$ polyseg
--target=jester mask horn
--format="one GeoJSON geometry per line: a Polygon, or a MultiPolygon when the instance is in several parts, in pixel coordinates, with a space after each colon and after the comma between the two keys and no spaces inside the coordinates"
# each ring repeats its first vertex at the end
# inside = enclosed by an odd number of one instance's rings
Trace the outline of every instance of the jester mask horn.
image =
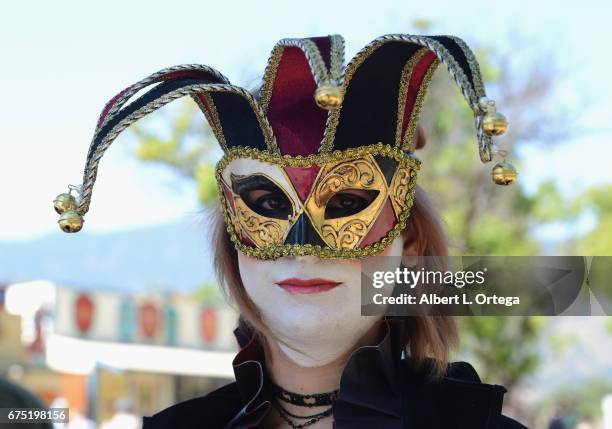
{"type": "MultiPolygon", "coordinates": [[[[421,162],[414,154],[413,139],[421,108],[432,74],[440,62],[444,63],[474,113],[480,159],[484,162],[492,161],[492,136],[504,133],[508,123],[486,96],[476,57],[461,39],[448,36],[420,36],[400,34],[380,37],[365,47],[343,68],[344,44],[341,36],[280,40],[272,50],[257,98],[247,90],[231,84],[219,71],[203,65],[182,65],[164,69],[125,89],[110,100],[102,110],[87,157],[82,184],[57,197],[53,205],[60,216],[59,225],[64,232],[79,232],[88,210],[100,160],[107,149],[122,131],[141,118],[178,98],[190,96],[202,111],[224,153],[215,169],[220,200],[229,234],[237,250],[260,259],[274,259],[281,256],[313,254],[326,258],[359,258],[380,253],[406,227],[415,193],[417,175],[421,162]],[[147,93],[128,103],[133,94],[150,87],[147,93]]],[[[496,165],[492,177],[497,184],[510,184],[516,179],[516,171],[507,163],[496,165]]]]}

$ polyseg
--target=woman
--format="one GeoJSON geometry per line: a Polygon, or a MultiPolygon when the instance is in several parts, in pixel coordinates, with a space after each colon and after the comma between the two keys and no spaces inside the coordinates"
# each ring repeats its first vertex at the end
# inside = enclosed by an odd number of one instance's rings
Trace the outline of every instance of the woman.
{"type": "MultiPolygon", "coordinates": [[[[442,264],[447,253],[445,236],[435,213],[415,181],[421,162],[413,153],[426,142],[416,123],[431,75],[441,61],[447,66],[475,114],[481,160],[492,160],[491,137],[505,131],[505,120],[485,96],[477,61],[461,39],[445,36],[387,35],[372,41],[343,68],[343,39],[339,36],[281,40],[272,52],[258,97],[229,83],[221,73],[204,66],[179,66],[161,71],[119,93],[103,109],[87,159],[83,184],[77,188],[78,199],[64,193],[54,203],[64,232],[81,230],[101,156],[120,132],[136,120],[179,97],[189,95],[199,104],[225,154],[215,167],[221,207],[213,211],[217,276],[242,315],[235,335],[241,347],[233,362],[236,381],[200,398],[180,403],[143,420],[145,428],[205,427],[210,428],[450,428],[507,428],[524,426],[500,414],[505,387],[481,383],[474,369],[466,362],[447,363],[448,352],[458,339],[453,318],[424,316],[400,318],[361,315],[361,264],[378,255],[381,269],[392,270],[400,265],[415,266],[421,255],[436,256],[442,264]],[[159,83],[139,98],[127,104],[133,94],[155,83],[159,83]]],[[[506,175],[496,183],[511,184],[512,174],[506,175]]]]}

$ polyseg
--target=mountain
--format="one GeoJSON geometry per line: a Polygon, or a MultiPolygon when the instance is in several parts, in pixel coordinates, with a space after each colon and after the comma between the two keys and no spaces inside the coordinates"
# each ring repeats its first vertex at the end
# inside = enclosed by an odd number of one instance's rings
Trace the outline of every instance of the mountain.
{"type": "Polygon", "coordinates": [[[66,286],[104,291],[135,292],[150,289],[186,292],[192,291],[204,282],[214,280],[214,275],[211,256],[211,244],[204,225],[196,225],[192,222],[182,221],[165,225],[128,231],[100,234],[91,234],[83,231],[76,234],[67,234],[60,231],[26,242],[0,242],[0,283],[9,283],[33,280],[49,280],[66,286]]]}

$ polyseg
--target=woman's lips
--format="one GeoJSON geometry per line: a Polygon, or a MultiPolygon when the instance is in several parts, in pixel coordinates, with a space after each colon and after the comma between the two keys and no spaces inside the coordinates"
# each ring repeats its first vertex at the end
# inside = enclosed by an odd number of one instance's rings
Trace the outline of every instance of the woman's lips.
{"type": "Polygon", "coordinates": [[[337,282],[322,278],[315,278],[306,280],[294,278],[289,278],[275,283],[288,292],[298,294],[309,294],[327,291],[336,287],[342,284],[342,282],[337,282]]]}

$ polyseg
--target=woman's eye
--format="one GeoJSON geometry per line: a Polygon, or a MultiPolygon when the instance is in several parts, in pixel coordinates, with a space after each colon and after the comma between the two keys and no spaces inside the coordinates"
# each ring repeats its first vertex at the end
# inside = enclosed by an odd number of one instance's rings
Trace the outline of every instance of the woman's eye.
{"type": "Polygon", "coordinates": [[[332,219],[352,215],[357,213],[368,207],[377,196],[380,191],[374,190],[346,190],[337,193],[329,199],[325,209],[324,218],[327,219],[332,219]]]}
{"type": "Polygon", "coordinates": [[[285,199],[278,195],[271,194],[269,195],[263,196],[259,198],[255,201],[255,205],[265,210],[280,210],[284,209],[288,207],[286,199],[285,199]]]}
{"type": "Polygon", "coordinates": [[[271,218],[286,219],[293,214],[293,207],[289,199],[283,190],[267,177],[259,174],[245,175],[232,174],[230,174],[231,182],[231,186],[234,193],[238,195],[249,208],[260,215],[271,218]]]}
{"type": "Polygon", "coordinates": [[[281,219],[287,219],[288,216],[292,214],[292,208],[290,202],[284,193],[265,190],[253,190],[246,193],[243,197],[243,199],[250,208],[257,213],[263,216],[281,219]]]}

